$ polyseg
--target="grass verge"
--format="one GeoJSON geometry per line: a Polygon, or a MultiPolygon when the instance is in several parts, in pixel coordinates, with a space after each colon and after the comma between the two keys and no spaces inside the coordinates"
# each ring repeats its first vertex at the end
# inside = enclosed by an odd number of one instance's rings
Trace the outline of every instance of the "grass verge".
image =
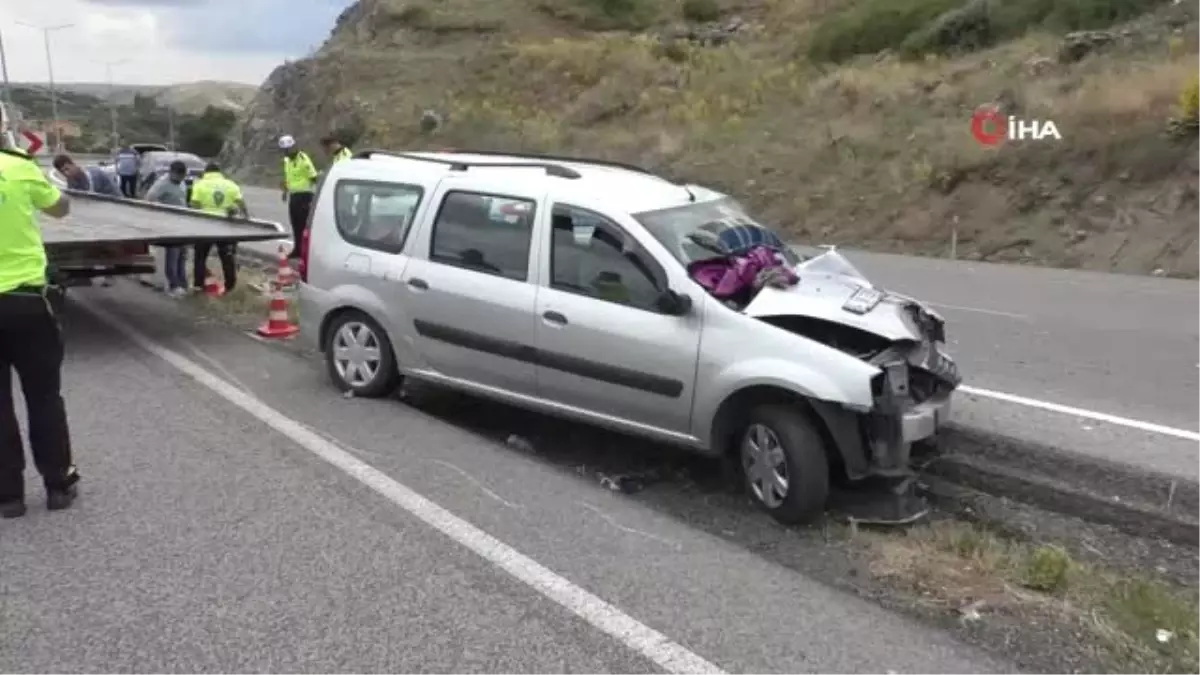
{"type": "MultiPolygon", "coordinates": [[[[239,272],[238,285],[234,290],[222,296],[215,298],[200,294],[189,296],[186,300],[190,305],[204,315],[231,323],[240,328],[247,329],[258,325],[267,319],[270,298],[269,289],[273,276],[254,268],[243,267],[239,272]]],[[[294,323],[298,320],[298,310],[295,302],[289,297],[288,312],[289,320],[294,323]]]]}
{"type": "Polygon", "coordinates": [[[1038,545],[1007,539],[979,525],[947,520],[900,533],[862,532],[872,576],[898,589],[927,609],[955,612],[967,623],[989,620],[989,616],[999,614],[1045,630],[1064,629],[1093,644],[1099,658],[1117,672],[1162,673],[1196,673],[1200,667],[1197,622],[1198,603],[1196,587],[1181,587],[1146,576],[1133,576],[1074,559],[1066,550],[1052,545],[1038,545]]]}

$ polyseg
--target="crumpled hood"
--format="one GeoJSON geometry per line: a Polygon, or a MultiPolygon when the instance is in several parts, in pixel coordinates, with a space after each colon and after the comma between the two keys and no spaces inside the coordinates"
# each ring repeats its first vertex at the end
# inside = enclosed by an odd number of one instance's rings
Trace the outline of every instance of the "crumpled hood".
{"type": "Polygon", "coordinates": [[[841,254],[831,250],[796,265],[795,270],[801,281],[794,286],[784,289],[765,287],[743,311],[751,317],[804,316],[854,327],[891,340],[910,340],[921,342],[927,339],[941,341],[943,318],[930,308],[911,298],[876,287],[841,254]]]}

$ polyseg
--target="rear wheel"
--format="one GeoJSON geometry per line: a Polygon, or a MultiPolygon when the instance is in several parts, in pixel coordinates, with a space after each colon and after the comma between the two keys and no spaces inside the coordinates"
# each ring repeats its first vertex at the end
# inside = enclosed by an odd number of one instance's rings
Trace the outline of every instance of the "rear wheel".
{"type": "Polygon", "coordinates": [[[352,391],[356,396],[375,398],[389,395],[399,384],[400,378],[391,344],[385,331],[371,318],[357,311],[343,313],[334,318],[328,330],[325,352],[327,370],[334,385],[343,391],[352,391]]]}
{"type": "Polygon", "coordinates": [[[829,469],[824,440],[810,418],[795,405],[760,405],[751,411],[738,441],[738,453],[747,490],[760,507],[781,523],[794,524],[812,521],[823,513],[829,493],[829,469]]]}

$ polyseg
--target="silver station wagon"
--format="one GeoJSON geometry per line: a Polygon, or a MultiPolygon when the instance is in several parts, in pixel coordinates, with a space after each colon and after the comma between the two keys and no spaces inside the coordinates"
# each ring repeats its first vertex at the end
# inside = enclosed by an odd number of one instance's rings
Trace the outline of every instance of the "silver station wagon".
{"type": "Polygon", "coordinates": [[[302,251],[300,309],[302,336],[322,351],[335,386],[365,398],[389,395],[405,377],[737,460],[752,498],[781,523],[805,522],[823,513],[833,480],[909,479],[912,444],[932,437],[948,417],[951,397],[961,378],[945,348],[944,319],[914,299],[876,288],[837,251],[802,258],[729,196],[697,185],[676,183],[633,166],[594,160],[539,155],[365,151],[332,167],[322,180],[302,251]]]}

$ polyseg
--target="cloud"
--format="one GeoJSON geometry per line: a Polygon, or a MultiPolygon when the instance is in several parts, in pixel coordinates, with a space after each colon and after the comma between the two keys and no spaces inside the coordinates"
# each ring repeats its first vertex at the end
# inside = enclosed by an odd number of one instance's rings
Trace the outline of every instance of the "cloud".
{"type": "Polygon", "coordinates": [[[258,83],[284,59],[301,57],[325,41],[337,15],[353,0],[39,0],[0,0],[0,23],[12,81],[45,81],[48,77],[42,32],[16,23],[44,26],[72,24],[69,28],[51,31],[51,44],[55,79],[64,82],[105,81],[107,61],[129,60],[112,68],[117,82],[160,84],[208,79],[258,83]]]}
{"type": "Polygon", "coordinates": [[[184,9],[171,11],[172,29],[176,38],[182,46],[193,49],[256,53],[264,52],[302,54],[321,44],[328,36],[338,14],[350,3],[346,0],[211,0],[201,3],[189,3],[184,9]],[[198,25],[212,26],[212,30],[195,30],[198,25]],[[213,18],[236,16],[234,21],[213,18]]]}
{"type": "Polygon", "coordinates": [[[130,8],[157,13],[172,41],[184,48],[206,51],[261,53],[303,53],[320,44],[327,36],[336,17],[353,0],[83,0],[94,7],[130,8]]]}

